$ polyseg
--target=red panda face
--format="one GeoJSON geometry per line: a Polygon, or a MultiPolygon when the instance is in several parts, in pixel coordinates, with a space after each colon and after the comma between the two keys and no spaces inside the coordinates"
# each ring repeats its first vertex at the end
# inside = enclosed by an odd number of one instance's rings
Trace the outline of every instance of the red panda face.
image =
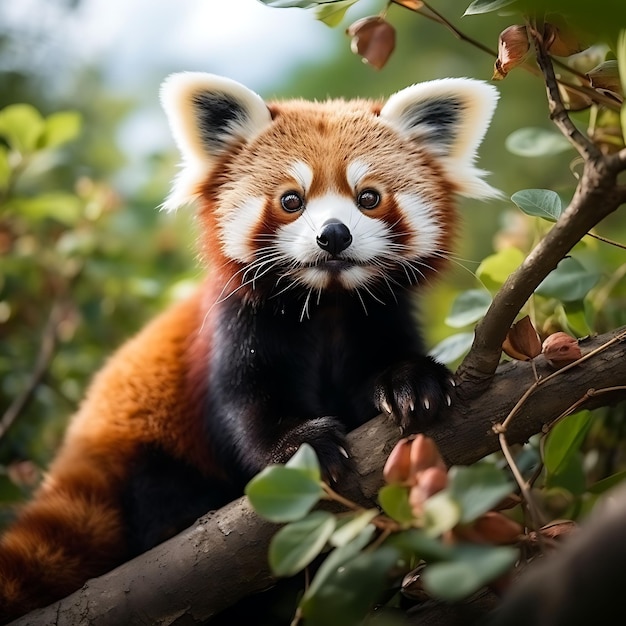
{"type": "Polygon", "coordinates": [[[233,81],[204,74],[179,74],[169,78],[163,89],[163,100],[174,134],[186,162],[165,207],[169,208],[198,199],[205,222],[207,255],[214,265],[229,267],[227,293],[237,289],[271,289],[274,293],[301,287],[310,294],[327,290],[363,291],[381,300],[396,287],[417,284],[437,267],[449,252],[454,228],[454,195],[458,193],[476,197],[495,195],[473,166],[475,151],[485,131],[495,105],[495,89],[481,82],[453,79],[413,86],[395,94],[383,105],[362,100],[315,103],[296,101],[266,105],[257,95],[233,81]]]}

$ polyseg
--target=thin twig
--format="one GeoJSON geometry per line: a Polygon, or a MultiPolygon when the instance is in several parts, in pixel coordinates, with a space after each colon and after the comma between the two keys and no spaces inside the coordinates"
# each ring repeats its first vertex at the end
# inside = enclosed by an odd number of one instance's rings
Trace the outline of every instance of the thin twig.
{"type": "Polygon", "coordinates": [[[544,76],[551,120],[559,129],[586,161],[599,159],[601,155],[599,148],[583,133],[573,124],[562,101],[551,59],[546,49],[542,31],[535,24],[531,24],[528,29],[534,42],[537,62],[544,76]]]}
{"type": "Polygon", "coordinates": [[[26,386],[6,410],[0,420],[0,439],[2,439],[11,426],[28,405],[45,374],[54,355],[57,343],[57,329],[62,316],[63,308],[60,302],[56,301],[51,308],[50,312],[42,333],[39,350],[31,376],[26,386]]]}

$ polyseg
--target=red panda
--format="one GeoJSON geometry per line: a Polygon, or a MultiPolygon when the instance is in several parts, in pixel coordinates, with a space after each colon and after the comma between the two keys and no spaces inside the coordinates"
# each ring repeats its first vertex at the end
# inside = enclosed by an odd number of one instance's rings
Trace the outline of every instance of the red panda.
{"type": "Polygon", "coordinates": [[[167,78],[162,88],[162,102],[184,163],[164,206],[168,211],[195,202],[202,233],[201,251],[208,268],[207,279],[191,298],[173,305],[121,348],[94,379],[39,490],[0,540],[0,619],[4,621],[70,593],[86,582],[183,529],[204,513],[240,496],[247,481],[267,464],[286,461],[304,441],[314,446],[328,480],[336,480],[351,466],[344,434],[383,411],[405,430],[436,418],[453,399],[453,381],[449,370],[426,354],[415,314],[415,298],[422,285],[444,267],[456,232],[455,195],[484,198],[496,195],[473,163],[498,97],[493,86],[467,79],[446,79],[409,86],[384,102],[331,100],[317,104],[301,100],[265,103],[258,95],[232,80],[203,73],[180,73],[167,78]]]}

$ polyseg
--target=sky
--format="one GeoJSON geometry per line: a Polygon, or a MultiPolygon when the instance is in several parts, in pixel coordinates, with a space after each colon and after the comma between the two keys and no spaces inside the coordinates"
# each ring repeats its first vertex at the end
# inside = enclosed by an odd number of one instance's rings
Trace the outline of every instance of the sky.
{"type": "Polygon", "coordinates": [[[60,75],[86,62],[95,62],[104,67],[108,77],[119,89],[134,88],[153,79],[152,72],[159,71],[202,70],[225,74],[258,90],[279,83],[278,79],[303,59],[321,56],[341,34],[314,19],[310,12],[302,9],[275,9],[253,0],[82,0],[77,10],[65,13],[58,3],[44,0],[19,0],[0,7],[1,18],[31,32],[31,40],[24,39],[31,56],[39,44],[42,55],[56,57],[60,75]],[[42,38],[46,38],[46,45],[41,45],[42,38]]]}

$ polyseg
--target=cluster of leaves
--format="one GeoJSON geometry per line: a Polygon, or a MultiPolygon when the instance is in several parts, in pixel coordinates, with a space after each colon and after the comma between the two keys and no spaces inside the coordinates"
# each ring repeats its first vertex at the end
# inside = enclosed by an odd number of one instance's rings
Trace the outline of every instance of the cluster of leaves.
{"type": "MultiPolygon", "coordinates": [[[[441,470],[441,460],[432,441],[420,436],[401,441],[390,457],[386,473],[389,483],[379,491],[380,508],[364,509],[334,493],[323,480],[315,451],[305,443],[287,464],[268,466],[247,485],[246,494],[258,514],[276,523],[286,523],[272,539],[269,551],[269,565],[276,576],[291,576],[314,563],[319,555],[329,552],[300,600],[296,615],[310,625],[359,624],[390,587],[401,588],[403,577],[425,561],[429,563],[418,576],[426,594],[446,600],[459,600],[496,579],[511,567],[518,558],[518,550],[509,544],[515,543],[521,530],[516,523],[505,521],[506,529],[493,524],[488,512],[511,493],[512,485],[499,468],[487,463],[441,470]],[[433,489],[425,475],[434,465],[445,474],[445,484],[433,489]],[[338,513],[320,509],[312,510],[321,500],[336,500],[348,509],[338,513]],[[465,538],[480,525],[483,530],[489,528],[479,541],[465,538]],[[409,464],[407,457],[411,446],[419,448],[409,464]],[[416,489],[421,493],[416,502],[416,489]]],[[[411,593],[415,593],[415,578],[411,577],[411,593]]]]}

